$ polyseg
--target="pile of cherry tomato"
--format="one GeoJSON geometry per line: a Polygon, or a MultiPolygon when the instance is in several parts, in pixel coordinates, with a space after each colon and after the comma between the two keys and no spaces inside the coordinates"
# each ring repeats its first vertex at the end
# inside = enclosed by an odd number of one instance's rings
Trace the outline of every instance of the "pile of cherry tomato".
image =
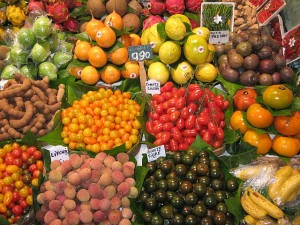
{"type": "Polygon", "coordinates": [[[38,186],[38,179],[43,169],[43,153],[34,146],[22,145],[16,142],[9,144],[5,144],[0,150],[0,216],[7,218],[10,223],[15,223],[24,215],[28,212],[28,210],[33,203],[32,186],[38,186]]]}
{"type": "Polygon", "coordinates": [[[174,151],[183,150],[187,149],[194,141],[197,135],[197,134],[207,143],[215,148],[219,148],[223,145],[225,121],[224,120],[225,117],[224,112],[229,105],[229,101],[225,99],[221,94],[217,95],[207,88],[203,88],[198,84],[189,84],[187,88],[183,87],[179,88],[174,87],[172,82],[167,82],[161,89],[161,94],[154,94],[150,102],[150,109],[148,115],[149,121],[146,122],[146,131],[155,136],[156,139],[154,143],[156,145],[164,145],[166,149],[174,151]]]}

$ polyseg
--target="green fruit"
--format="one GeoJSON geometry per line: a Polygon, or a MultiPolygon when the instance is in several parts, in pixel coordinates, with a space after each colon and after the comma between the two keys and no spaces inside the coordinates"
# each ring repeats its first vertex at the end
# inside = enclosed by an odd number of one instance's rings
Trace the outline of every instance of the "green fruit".
{"type": "Polygon", "coordinates": [[[9,60],[14,64],[17,66],[19,66],[27,63],[28,59],[28,51],[24,51],[19,45],[14,45],[11,49],[9,55],[9,60]]]}
{"type": "Polygon", "coordinates": [[[73,56],[72,54],[68,52],[63,52],[59,51],[57,52],[56,52],[53,58],[53,62],[55,66],[59,69],[65,69],[71,60],[72,60],[73,56]]]}
{"type": "Polygon", "coordinates": [[[182,61],[184,62],[179,63],[175,70],[174,68],[171,68],[171,74],[172,80],[178,84],[185,84],[192,79],[194,75],[194,71],[192,67],[187,61],[182,61]]]}
{"type": "Polygon", "coordinates": [[[170,39],[178,41],[182,40],[185,36],[187,31],[185,25],[180,18],[174,17],[169,17],[166,22],[165,25],[165,30],[167,35],[170,39]]]}
{"type": "Polygon", "coordinates": [[[73,49],[74,45],[71,43],[65,41],[61,41],[59,47],[59,49],[63,52],[71,52],[73,49]]]}
{"type": "Polygon", "coordinates": [[[52,29],[51,25],[51,21],[48,17],[44,16],[42,16],[38,18],[34,21],[32,28],[35,35],[37,39],[41,40],[45,40],[46,38],[50,36],[52,29]]]}
{"type": "Polygon", "coordinates": [[[45,61],[47,62],[42,62],[39,66],[39,75],[43,78],[47,76],[48,76],[50,80],[56,80],[57,78],[57,68],[53,63],[49,62],[45,61]]]}
{"type": "Polygon", "coordinates": [[[35,63],[40,63],[45,61],[51,53],[50,49],[49,44],[48,42],[45,42],[41,43],[36,43],[32,49],[30,53],[32,61],[35,63]]]}
{"type": "Polygon", "coordinates": [[[50,47],[50,51],[53,52],[57,51],[59,46],[59,38],[57,33],[52,33],[47,39],[46,41],[49,43],[50,47]]]}
{"type": "Polygon", "coordinates": [[[20,72],[23,75],[31,79],[35,80],[37,77],[38,69],[34,64],[30,63],[30,64],[25,65],[21,67],[20,72]]]}
{"type": "Polygon", "coordinates": [[[23,49],[29,49],[33,47],[33,46],[36,42],[35,35],[32,29],[29,29],[24,27],[20,29],[17,35],[17,39],[19,44],[20,44],[23,49]]]}
{"type": "Polygon", "coordinates": [[[148,75],[149,79],[153,79],[159,82],[160,82],[161,85],[165,84],[169,79],[170,74],[168,69],[166,65],[160,62],[155,62],[151,64],[148,69],[148,75]]]}
{"type": "Polygon", "coordinates": [[[161,46],[159,50],[159,57],[161,61],[162,62],[166,64],[170,64],[174,63],[180,58],[181,54],[181,46],[178,44],[174,42],[170,41],[165,41],[161,46]]]}
{"type": "Polygon", "coordinates": [[[13,79],[14,74],[18,72],[19,72],[17,68],[18,67],[13,66],[15,65],[9,64],[11,65],[7,65],[3,70],[1,74],[1,79],[5,80],[12,79],[13,79]]]}
{"type": "Polygon", "coordinates": [[[188,37],[186,42],[184,43],[183,50],[184,55],[189,62],[194,65],[198,65],[205,62],[207,58],[209,53],[208,44],[206,40],[202,37],[196,34],[193,34],[188,37]]]}

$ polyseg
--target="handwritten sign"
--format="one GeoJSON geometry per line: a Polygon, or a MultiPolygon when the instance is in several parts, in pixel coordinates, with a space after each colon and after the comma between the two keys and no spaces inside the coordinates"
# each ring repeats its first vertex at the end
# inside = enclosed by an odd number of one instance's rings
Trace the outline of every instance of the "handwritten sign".
{"type": "Polygon", "coordinates": [[[64,146],[59,145],[55,146],[48,145],[48,146],[43,147],[48,150],[49,150],[51,159],[51,161],[58,160],[62,162],[62,161],[69,160],[68,148],[64,146]]]}
{"type": "Polygon", "coordinates": [[[0,80],[0,90],[3,90],[4,88],[5,83],[6,84],[8,80],[0,80]]]}
{"type": "Polygon", "coordinates": [[[164,145],[160,145],[162,146],[158,146],[154,148],[148,149],[147,156],[148,162],[154,161],[155,160],[159,158],[160,157],[165,157],[166,155],[166,154],[165,150],[164,145]]]}
{"type": "Polygon", "coordinates": [[[146,93],[148,94],[152,94],[152,95],[156,94],[160,94],[160,82],[159,82],[155,80],[151,79],[151,80],[146,81],[145,85],[146,87],[146,93]]]}
{"type": "Polygon", "coordinates": [[[137,46],[130,46],[129,49],[129,59],[132,61],[143,61],[148,59],[152,59],[153,58],[153,54],[152,50],[151,45],[141,45],[137,46]]]}
{"type": "Polygon", "coordinates": [[[223,44],[228,42],[229,40],[229,32],[228,30],[226,31],[210,31],[210,35],[209,42],[211,44],[223,44]]]}

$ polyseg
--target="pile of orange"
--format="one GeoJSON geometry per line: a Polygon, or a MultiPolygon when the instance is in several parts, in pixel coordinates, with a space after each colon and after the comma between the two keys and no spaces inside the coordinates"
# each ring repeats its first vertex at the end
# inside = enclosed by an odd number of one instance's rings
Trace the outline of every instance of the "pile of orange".
{"type": "Polygon", "coordinates": [[[292,115],[286,116],[273,116],[269,110],[259,103],[255,103],[251,105],[247,108],[245,112],[238,110],[233,113],[230,119],[230,127],[234,130],[239,130],[243,136],[243,141],[244,141],[256,147],[257,147],[257,154],[264,154],[268,153],[271,149],[278,154],[282,156],[291,157],[297,155],[300,151],[300,111],[295,111],[292,115]],[[257,128],[261,131],[263,131],[273,125],[277,133],[273,139],[267,131],[263,132],[259,132],[255,130],[248,127],[246,121],[253,127],[257,128]]]}
{"type": "Polygon", "coordinates": [[[126,149],[130,149],[138,141],[139,131],[141,124],[136,118],[136,116],[140,116],[140,105],[135,101],[131,99],[130,93],[126,92],[123,93],[119,90],[113,91],[110,89],[101,88],[97,91],[90,91],[82,96],[82,98],[73,102],[72,106],[62,111],[62,123],[64,126],[61,135],[65,144],[69,146],[70,149],[78,149],[83,148],[97,153],[101,151],[107,150],[120,145],[125,144],[126,149]]]}
{"type": "Polygon", "coordinates": [[[139,76],[139,66],[137,62],[129,61],[128,50],[128,46],[133,46],[140,45],[140,37],[136,34],[125,34],[118,37],[113,29],[119,30],[123,29],[123,21],[121,16],[114,11],[106,17],[104,21],[93,18],[87,23],[85,31],[89,38],[97,43],[97,45],[93,45],[87,41],[77,41],[75,46],[74,53],[75,58],[82,61],[88,61],[90,65],[82,69],[80,76],[81,80],[86,84],[93,85],[101,80],[108,84],[114,83],[121,79],[121,77],[126,78],[135,78],[139,76]],[[109,49],[118,41],[122,43],[122,47],[109,51],[109,49]],[[117,69],[121,66],[124,69],[117,69]]]}

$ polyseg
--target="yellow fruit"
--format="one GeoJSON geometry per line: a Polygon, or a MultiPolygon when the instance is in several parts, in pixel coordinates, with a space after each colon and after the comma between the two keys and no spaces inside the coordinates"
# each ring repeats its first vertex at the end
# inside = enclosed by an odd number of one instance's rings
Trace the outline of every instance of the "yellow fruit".
{"type": "Polygon", "coordinates": [[[194,71],[192,67],[187,61],[182,61],[184,62],[179,63],[175,70],[174,68],[171,68],[171,74],[172,80],[178,84],[185,84],[192,79],[194,75],[194,71]]]}
{"type": "Polygon", "coordinates": [[[20,27],[21,26],[22,26],[26,18],[24,11],[19,7],[17,7],[14,5],[8,5],[6,9],[6,13],[7,19],[12,25],[20,27]]]}
{"type": "Polygon", "coordinates": [[[153,53],[158,53],[161,46],[165,41],[165,39],[161,37],[159,33],[158,34],[157,25],[159,24],[155,24],[151,26],[148,35],[148,44],[150,44],[152,48],[153,53]]]}
{"type": "Polygon", "coordinates": [[[165,30],[168,37],[173,40],[179,41],[183,39],[185,37],[186,33],[186,28],[184,24],[180,18],[169,17],[166,22],[165,25],[165,30]]]}
{"type": "Polygon", "coordinates": [[[166,65],[160,62],[155,62],[151,64],[148,69],[148,75],[149,79],[153,79],[159,82],[160,82],[161,85],[165,84],[169,79],[170,73],[166,65]]]}
{"type": "Polygon", "coordinates": [[[204,38],[208,41],[210,36],[210,32],[208,28],[204,27],[197,27],[193,29],[192,32],[204,38]]]}
{"type": "Polygon", "coordinates": [[[216,50],[214,46],[215,45],[213,45],[209,43],[208,42],[208,47],[209,53],[206,60],[207,63],[211,63],[213,61],[216,50]]]}
{"type": "Polygon", "coordinates": [[[100,79],[100,75],[98,71],[97,71],[95,67],[91,66],[87,66],[83,68],[80,75],[82,81],[87,84],[92,85],[96,84],[100,79]]]}
{"type": "Polygon", "coordinates": [[[181,54],[181,46],[178,44],[172,41],[165,41],[161,46],[159,50],[159,55],[160,61],[166,64],[170,64],[174,63],[180,58],[181,54]]]}
{"type": "Polygon", "coordinates": [[[209,63],[204,63],[199,65],[198,65],[195,71],[195,78],[200,81],[203,82],[211,82],[215,80],[217,76],[218,72],[216,68],[213,64],[209,63]]]}
{"type": "Polygon", "coordinates": [[[149,44],[148,36],[150,29],[151,28],[148,28],[142,31],[141,40],[141,45],[145,45],[149,44]]]}
{"type": "Polygon", "coordinates": [[[198,65],[203,63],[207,61],[206,60],[208,56],[209,53],[208,44],[206,40],[198,35],[194,34],[193,34],[189,36],[183,46],[183,52],[185,57],[190,63],[194,65],[198,65]]]}

